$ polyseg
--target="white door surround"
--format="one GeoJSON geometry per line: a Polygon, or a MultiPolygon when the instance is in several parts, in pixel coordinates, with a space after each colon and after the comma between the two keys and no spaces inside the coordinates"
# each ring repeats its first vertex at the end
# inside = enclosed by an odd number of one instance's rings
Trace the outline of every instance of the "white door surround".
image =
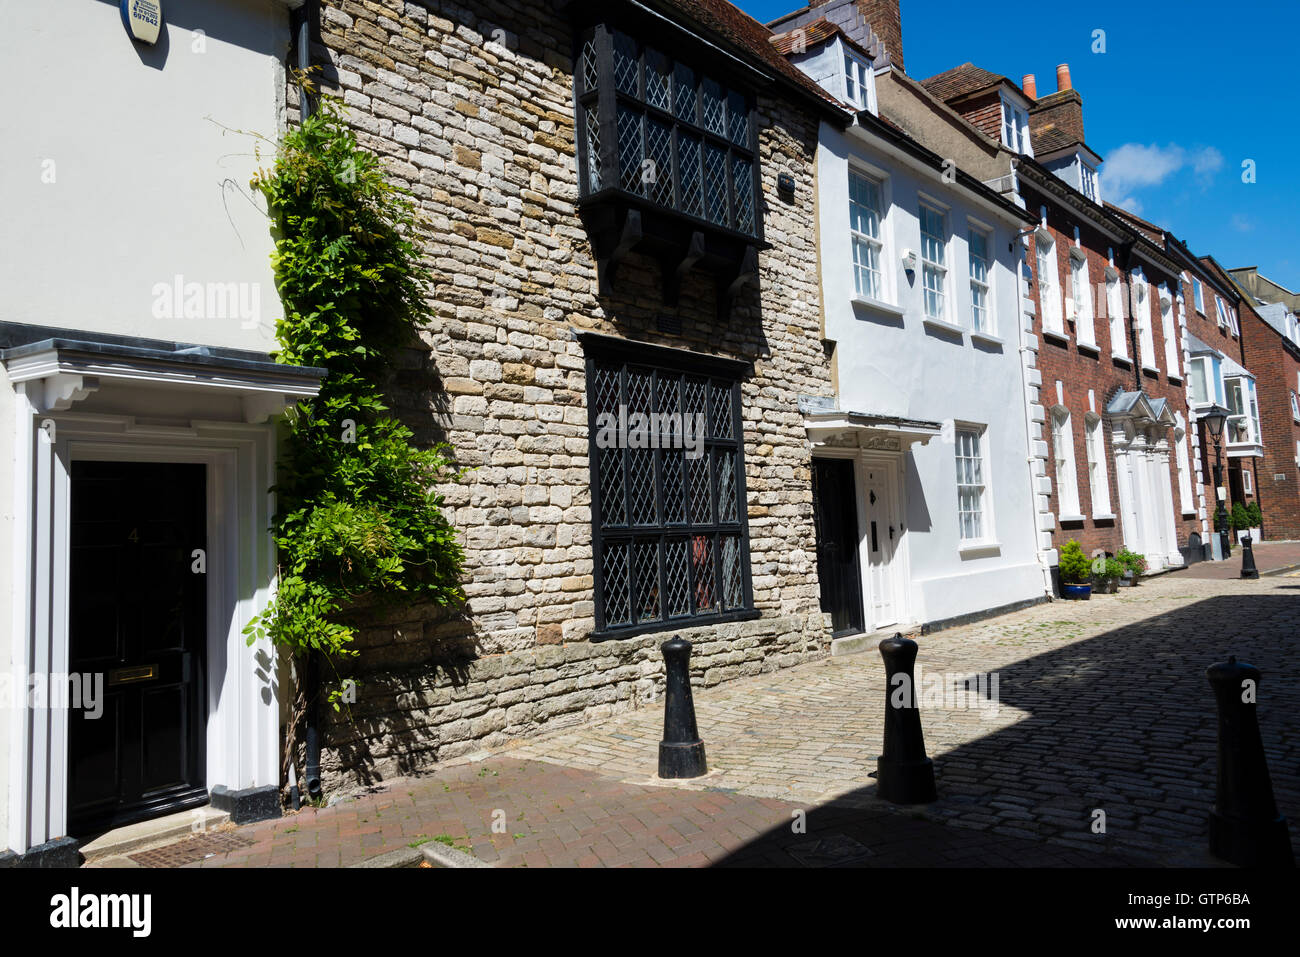
{"type": "Polygon", "coordinates": [[[1167,426],[1153,425],[1139,429],[1131,419],[1112,420],[1112,439],[1120,501],[1121,528],[1126,548],[1146,556],[1149,572],[1185,565],[1178,541],[1175,520],[1175,505],[1170,474],[1170,446],[1167,426]]]}
{"type": "Polygon", "coordinates": [[[847,458],[855,461],[855,489],[859,531],[859,558],[865,634],[896,625],[911,624],[909,541],[904,523],[904,465],[907,452],[915,443],[926,444],[941,431],[941,424],[844,411],[820,404],[829,400],[801,399],[806,429],[816,457],[847,458]],[[870,523],[875,515],[878,550],[873,554],[870,523]],[[878,501],[870,501],[873,488],[878,501]]]}
{"type": "MultiPolygon", "coordinates": [[[[14,688],[68,673],[70,465],[75,460],[200,463],[207,467],[207,669],[206,786],[233,790],[280,785],[280,708],[276,654],[267,641],[249,647],[241,629],[270,600],[275,576],[275,551],[271,534],[277,437],[269,416],[300,396],[316,393],[318,380],[291,366],[278,378],[268,369],[201,369],[198,381],[183,381],[185,360],[149,367],[121,359],[104,362],[103,373],[93,376],[63,369],[56,348],[37,356],[24,346],[23,362],[6,353],[5,366],[15,387],[14,436],[15,491],[11,653],[14,688]]],[[[6,845],[18,854],[67,835],[68,714],[65,708],[16,708],[10,730],[6,845]]]]}

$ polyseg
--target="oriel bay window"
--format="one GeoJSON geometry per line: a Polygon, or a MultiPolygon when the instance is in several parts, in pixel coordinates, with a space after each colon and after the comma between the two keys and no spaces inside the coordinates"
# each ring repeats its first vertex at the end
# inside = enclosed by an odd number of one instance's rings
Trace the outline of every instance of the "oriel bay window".
{"type": "Polygon", "coordinates": [[[623,637],[644,632],[759,616],[752,607],[739,382],[748,367],[743,363],[586,333],[582,338],[587,355],[595,597],[596,639],[623,637]]]}
{"type": "Polygon", "coordinates": [[[580,205],[594,234],[602,292],[609,294],[618,262],[633,248],[658,256],[665,265],[665,300],[675,301],[683,274],[696,266],[718,273],[726,308],[738,290],[755,273],[762,232],[756,124],[752,94],[736,81],[689,53],[690,43],[633,25],[623,28],[602,22],[580,32],[575,83],[580,205]]]}

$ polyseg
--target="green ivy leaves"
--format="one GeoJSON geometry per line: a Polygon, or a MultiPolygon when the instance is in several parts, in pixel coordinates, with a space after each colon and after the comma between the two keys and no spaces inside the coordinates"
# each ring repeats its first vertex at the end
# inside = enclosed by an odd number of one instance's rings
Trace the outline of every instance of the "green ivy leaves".
{"type": "Polygon", "coordinates": [[[327,368],[319,397],[301,403],[286,417],[277,492],[279,507],[272,530],[280,555],[279,585],[274,601],[244,629],[250,644],[265,637],[296,652],[319,651],[330,661],[355,655],[353,629],[339,620],[346,608],[359,598],[452,605],[464,601],[460,578],[464,555],[433,487],[457,475],[448,447],[417,448],[412,432],[388,411],[384,386],[395,352],[412,344],[416,329],[432,320],[421,283],[422,267],[415,242],[416,212],[406,195],[386,179],[377,157],[359,147],[337,100],[323,96],[316,112],[285,137],[272,170],[260,172],[251,184],[264,195],[278,237],[273,262],[285,314],[277,328],[279,362],[327,368]]]}

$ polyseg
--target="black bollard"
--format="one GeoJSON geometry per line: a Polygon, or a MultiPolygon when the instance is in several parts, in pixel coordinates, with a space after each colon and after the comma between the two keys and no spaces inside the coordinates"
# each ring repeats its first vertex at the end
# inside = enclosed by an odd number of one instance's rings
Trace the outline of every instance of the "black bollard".
{"type": "Polygon", "coordinates": [[[663,643],[661,647],[665,660],[666,678],[664,736],[659,747],[659,778],[688,778],[701,776],[707,773],[704,745],[698,734],[689,677],[689,657],[692,645],[678,636],[663,643]]]}
{"type": "Polygon", "coordinates": [[[1227,662],[1211,665],[1206,672],[1216,697],[1218,720],[1216,799],[1210,817],[1210,851],[1216,857],[1241,866],[1294,866],[1287,821],[1277,810],[1257,719],[1255,698],[1262,673],[1250,664],[1237,661],[1233,655],[1227,662]],[[1247,681],[1253,682],[1251,700],[1246,700],[1247,681]]]}
{"type": "Polygon", "coordinates": [[[914,667],[919,647],[915,642],[898,635],[880,641],[879,648],[884,660],[887,678],[883,752],[877,762],[877,793],[882,798],[896,804],[915,804],[934,802],[937,797],[932,761],[926,755],[919,711],[919,697],[914,678],[914,667]],[[905,676],[905,680],[895,679],[900,675],[905,676]]]}
{"type": "Polygon", "coordinates": [[[1260,579],[1260,574],[1256,566],[1253,554],[1252,541],[1248,533],[1242,540],[1242,565],[1240,579],[1260,579]]]}

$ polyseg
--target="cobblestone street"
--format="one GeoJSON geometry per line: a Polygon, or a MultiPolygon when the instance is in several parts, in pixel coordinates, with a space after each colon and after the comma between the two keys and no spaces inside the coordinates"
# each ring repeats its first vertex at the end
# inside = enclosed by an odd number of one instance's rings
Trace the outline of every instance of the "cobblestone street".
{"type": "Polygon", "coordinates": [[[1300,816],[1299,572],[1249,582],[1166,576],[1086,602],[1057,602],[919,638],[922,695],[939,680],[950,689],[977,673],[997,674],[998,707],[951,700],[921,710],[928,752],[935,762],[940,801],[902,810],[875,799],[871,773],[882,741],[885,670],[877,652],[821,660],[695,692],[696,711],[711,770],[706,778],[669,784],[654,779],[663,701],[603,722],[527,740],[500,752],[442,768],[430,776],[392,781],[382,793],[237,830],[251,844],[207,858],[202,865],[347,865],[389,850],[430,840],[455,843],[500,866],[703,864],[1028,865],[1213,865],[1204,848],[1215,777],[1215,709],[1204,668],[1232,653],[1264,670],[1259,715],[1279,809],[1294,825],[1300,816]],[[1091,830],[1098,809],[1105,814],[1105,834],[1091,830]],[[791,827],[799,810],[807,813],[805,832],[791,827]]]}

